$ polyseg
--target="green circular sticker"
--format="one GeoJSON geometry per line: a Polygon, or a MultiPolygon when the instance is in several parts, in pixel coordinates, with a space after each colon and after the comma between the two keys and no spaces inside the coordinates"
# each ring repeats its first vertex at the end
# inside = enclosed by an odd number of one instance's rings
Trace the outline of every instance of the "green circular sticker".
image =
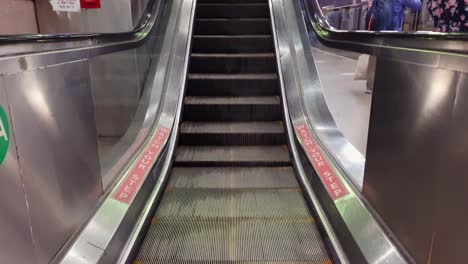
{"type": "Polygon", "coordinates": [[[1,165],[5,158],[8,151],[10,135],[9,130],[9,125],[8,121],[7,116],[3,108],[3,107],[0,106],[0,165],[1,165]]]}

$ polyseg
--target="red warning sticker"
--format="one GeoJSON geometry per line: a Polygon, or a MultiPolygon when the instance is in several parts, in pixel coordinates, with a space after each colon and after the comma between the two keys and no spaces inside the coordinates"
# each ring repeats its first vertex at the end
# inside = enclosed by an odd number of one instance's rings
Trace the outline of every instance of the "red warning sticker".
{"type": "Polygon", "coordinates": [[[113,196],[115,200],[128,204],[131,202],[136,192],[141,186],[143,181],[150,170],[155,160],[158,156],[161,151],[164,144],[168,136],[169,132],[169,128],[159,128],[156,133],[153,137],[151,143],[145,150],[142,155],[134,166],[131,171],[120,185],[118,189],[113,196]]]}
{"type": "Polygon", "coordinates": [[[306,124],[296,125],[296,130],[299,136],[300,140],[303,145],[307,155],[309,159],[312,163],[326,189],[330,196],[334,201],[343,197],[349,194],[348,190],[344,186],[340,179],[339,179],[334,171],[331,167],[328,161],[324,156],[320,148],[317,143],[312,136],[306,124]]]}

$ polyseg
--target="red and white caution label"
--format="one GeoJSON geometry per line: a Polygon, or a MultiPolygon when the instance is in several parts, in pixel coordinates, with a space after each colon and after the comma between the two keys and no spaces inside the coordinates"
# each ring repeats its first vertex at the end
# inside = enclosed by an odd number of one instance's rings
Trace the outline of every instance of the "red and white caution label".
{"type": "Polygon", "coordinates": [[[317,143],[312,136],[306,124],[301,124],[296,126],[296,130],[299,136],[300,140],[303,145],[307,155],[309,159],[312,163],[326,189],[330,196],[334,201],[343,197],[349,194],[348,190],[345,187],[334,171],[331,167],[328,161],[324,156],[320,148],[317,143]]]}
{"type": "Polygon", "coordinates": [[[131,204],[130,203],[135,195],[136,191],[140,188],[146,176],[149,172],[156,159],[161,151],[164,144],[168,136],[169,132],[169,128],[159,128],[156,133],[153,137],[149,146],[144,150],[143,155],[139,158],[138,162],[134,166],[131,171],[120,185],[118,189],[112,197],[116,200],[127,204],[131,204]]]}

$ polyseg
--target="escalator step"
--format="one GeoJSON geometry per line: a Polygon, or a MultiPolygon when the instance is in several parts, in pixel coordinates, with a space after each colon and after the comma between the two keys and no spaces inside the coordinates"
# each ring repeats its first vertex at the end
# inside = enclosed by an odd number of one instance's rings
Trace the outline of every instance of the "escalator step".
{"type": "Polygon", "coordinates": [[[199,96],[203,95],[208,96],[265,96],[278,94],[278,80],[276,74],[189,74],[188,81],[187,95],[192,96],[199,96]]]}
{"type": "Polygon", "coordinates": [[[212,167],[175,167],[172,171],[171,180],[168,188],[207,188],[226,189],[249,188],[299,188],[298,184],[296,180],[294,171],[292,167],[271,167],[249,168],[212,167]]]}
{"type": "Polygon", "coordinates": [[[239,263],[288,264],[299,263],[332,264],[318,228],[305,200],[294,170],[287,144],[277,71],[277,66],[268,0],[197,0],[187,86],[184,102],[178,145],[172,157],[174,159],[169,180],[136,258],[133,264],[162,263],[183,263],[192,264],[213,263],[220,264],[239,263]]]}
{"type": "Polygon", "coordinates": [[[210,218],[268,218],[287,219],[291,220],[296,219],[307,219],[312,217],[307,209],[302,193],[299,188],[289,189],[212,189],[190,188],[168,188],[165,193],[155,217],[158,218],[170,218],[174,219],[181,218],[191,218],[203,220],[210,218]]]}
{"type": "Polygon", "coordinates": [[[212,166],[221,167],[237,167],[241,166],[250,167],[256,166],[260,167],[264,166],[271,167],[276,166],[274,167],[290,166],[290,159],[287,147],[285,146],[179,146],[177,149],[174,165],[184,167],[208,167],[212,166]]]}
{"type": "Polygon", "coordinates": [[[234,54],[216,54],[192,53],[191,57],[191,61],[189,69],[189,73],[272,73],[276,71],[275,57],[273,53],[256,53],[234,54]]]}
{"type": "Polygon", "coordinates": [[[235,218],[221,219],[217,218],[201,221],[192,218],[186,219],[156,219],[152,224],[142,247],[145,251],[140,251],[136,259],[136,263],[208,263],[225,264],[229,263],[288,264],[331,264],[319,232],[312,219],[265,219],[235,218]]]}
{"type": "Polygon", "coordinates": [[[274,96],[263,96],[255,97],[251,96],[247,97],[196,97],[188,96],[185,99],[184,114],[184,120],[191,121],[272,121],[281,120],[281,110],[279,98],[274,96]]]}
{"type": "Polygon", "coordinates": [[[267,3],[227,3],[229,4],[221,3],[201,3],[197,5],[196,17],[199,18],[269,18],[269,9],[267,3]]]}
{"type": "Polygon", "coordinates": [[[270,35],[271,33],[270,19],[258,18],[253,19],[250,18],[246,19],[195,19],[195,23],[194,32],[195,35],[253,35],[251,34],[270,35]]]}
{"type": "Polygon", "coordinates": [[[270,35],[240,35],[236,36],[222,35],[194,35],[192,43],[192,52],[195,53],[257,53],[262,52],[266,53],[274,51],[272,36],[270,35]]]}
{"type": "Polygon", "coordinates": [[[181,124],[181,129],[180,144],[185,145],[275,145],[286,144],[286,141],[283,127],[281,122],[277,121],[278,122],[185,122],[181,124]]]}

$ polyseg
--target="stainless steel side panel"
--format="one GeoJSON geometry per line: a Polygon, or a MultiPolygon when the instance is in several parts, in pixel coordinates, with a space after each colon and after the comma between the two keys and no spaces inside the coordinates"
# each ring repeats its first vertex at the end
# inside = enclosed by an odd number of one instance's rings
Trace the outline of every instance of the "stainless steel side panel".
{"type": "MultiPolygon", "coordinates": [[[[140,227],[139,216],[147,214],[149,209],[146,204],[152,191],[161,191],[165,180],[158,174],[154,174],[151,169],[158,161],[160,156],[165,155],[160,152],[156,153],[141,176],[142,184],[135,189],[136,194],[127,202],[119,200],[115,195],[119,193],[119,189],[126,184],[125,180],[134,175],[133,170],[139,163],[141,158],[145,155],[145,150],[153,147],[160,131],[165,130],[166,136],[158,143],[161,150],[166,144],[176,119],[177,110],[181,108],[184,83],[185,79],[181,77],[181,72],[185,72],[188,59],[187,53],[191,36],[189,30],[194,8],[194,1],[178,0],[168,5],[168,11],[165,15],[170,15],[165,31],[161,53],[158,63],[156,75],[152,81],[148,110],[145,115],[142,126],[137,136],[137,140],[142,142],[142,146],[128,160],[121,179],[113,185],[89,221],[71,242],[64,251],[59,254],[53,263],[115,263],[120,258],[125,258],[135,238],[129,234],[133,234],[134,228],[140,227]],[[161,89],[164,96],[160,97],[161,89]]],[[[171,145],[173,145],[176,138],[172,131],[171,145]]]]}
{"type": "Polygon", "coordinates": [[[20,165],[31,217],[31,227],[33,231],[34,244],[39,263],[48,263],[77,227],[88,215],[97,202],[102,190],[98,157],[93,105],[89,80],[88,60],[82,60],[31,71],[6,76],[5,81],[17,143],[20,165]]]}
{"type": "Polygon", "coordinates": [[[377,64],[368,146],[368,154],[363,193],[412,256],[417,263],[465,263],[468,253],[465,248],[468,242],[467,213],[465,209],[468,196],[466,190],[468,183],[466,175],[468,170],[466,149],[468,129],[467,125],[468,107],[467,103],[468,74],[451,70],[387,59],[380,59],[377,64]]]}
{"type": "MultiPolygon", "coordinates": [[[[142,86],[141,75],[140,76],[136,54],[137,50],[133,49],[131,50],[97,56],[89,59],[90,69],[91,84],[96,115],[96,121],[98,136],[107,137],[121,137],[127,130],[134,117],[137,108],[139,104],[142,86]]],[[[146,72],[142,68],[140,72],[146,72]]]]}
{"type": "MultiPolygon", "coordinates": [[[[319,143],[314,149],[314,154],[320,153],[324,160],[330,164],[330,169],[325,172],[335,174],[337,181],[341,183],[346,191],[346,195],[332,200],[338,214],[333,217],[340,217],[368,263],[386,263],[390,264],[407,263],[382,227],[361,199],[356,188],[352,187],[346,174],[347,170],[343,170],[343,164],[339,164],[330,154],[336,151],[346,156],[346,148],[341,134],[337,130],[326,104],[315,67],[313,58],[310,53],[310,45],[300,9],[299,3],[286,0],[271,0],[276,28],[277,48],[277,53],[280,60],[280,74],[281,74],[292,124],[297,131],[295,135],[311,162],[313,157],[307,154],[308,145],[313,145],[308,141],[303,141],[298,131],[306,131],[319,143]]],[[[330,236],[335,247],[339,243],[333,240],[334,236],[330,236]]],[[[320,169],[315,165],[316,172],[320,177],[320,169]]],[[[360,162],[351,160],[351,165],[360,162]]],[[[344,250],[348,245],[343,245],[344,250]]]]}
{"type": "Polygon", "coordinates": [[[33,245],[30,227],[30,223],[23,185],[19,168],[17,155],[15,134],[12,128],[10,117],[10,113],[6,95],[4,78],[0,76],[0,104],[7,114],[10,129],[8,153],[4,161],[0,165],[0,210],[1,214],[0,221],[0,263],[36,263],[33,249],[33,245]]]}

